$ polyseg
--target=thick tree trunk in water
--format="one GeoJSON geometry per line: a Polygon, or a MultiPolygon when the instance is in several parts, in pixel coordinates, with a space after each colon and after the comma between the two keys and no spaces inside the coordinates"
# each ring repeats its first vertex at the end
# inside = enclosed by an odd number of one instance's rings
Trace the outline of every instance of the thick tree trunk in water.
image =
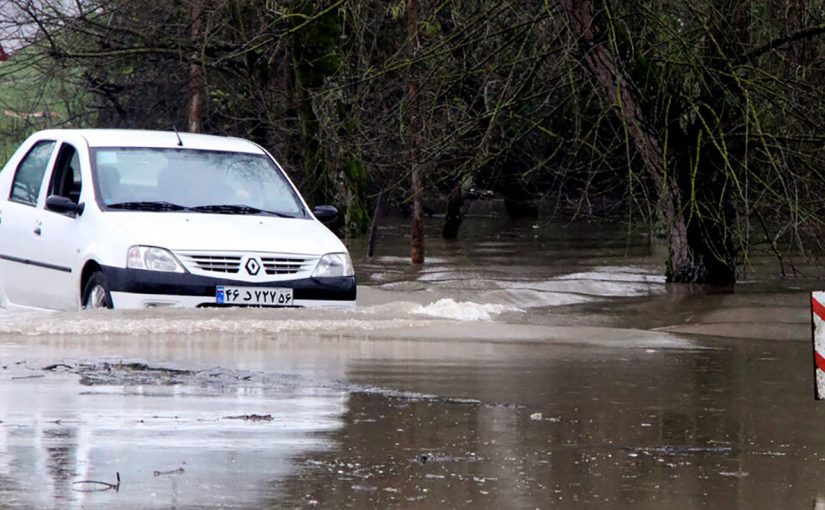
{"type": "Polygon", "coordinates": [[[448,195],[447,200],[444,223],[442,231],[442,239],[457,239],[459,231],[464,215],[462,211],[464,202],[464,198],[461,183],[458,183],[448,195]]]}
{"type": "Polygon", "coordinates": [[[705,239],[689,235],[682,195],[677,177],[673,171],[669,172],[659,134],[652,130],[639,103],[639,99],[631,84],[631,79],[625,66],[620,66],[605,44],[597,36],[598,27],[594,26],[592,0],[562,0],[561,4],[568,18],[571,34],[576,37],[583,54],[582,58],[585,67],[597,83],[604,97],[613,105],[624,124],[635,149],[643,161],[647,173],[658,191],[660,212],[666,224],[669,253],[667,272],[668,282],[730,283],[734,276],[732,270],[719,273],[708,269],[707,259],[714,254],[708,252],[705,239]]]}
{"type": "MultiPolygon", "coordinates": [[[[418,104],[418,87],[416,65],[411,62],[409,80],[407,90],[407,97],[410,117],[409,122],[409,138],[411,173],[412,214],[411,237],[411,260],[413,264],[422,264],[424,260],[424,240],[421,169],[419,161],[420,115],[418,104]]],[[[409,0],[408,12],[409,56],[412,62],[417,55],[419,47],[418,26],[418,0],[409,0]]]]}
{"type": "Polygon", "coordinates": [[[751,3],[744,0],[717,2],[716,9],[705,19],[706,40],[703,57],[703,65],[694,72],[699,73],[700,93],[690,97],[673,96],[673,107],[669,110],[666,125],[670,157],[669,174],[673,175],[685,206],[681,214],[685,220],[690,266],[671,266],[671,279],[676,281],[730,284],[735,283],[736,257],[737,253],[735,239],[737,215],[734,205],[734,175],[736,164],[744,159],[745,145],[741,137],[728,135],[741,127],[744,99],[736,73],[729,65],[746,53],[750,22],[751,3]],[[693,112],[689,117],[684,112],[693,112]]]}
{"type": "MultiPolygon", "coordinates": [[[[205,79],[202,66],[198,61],[199,57],[197,51],[194,51],[191,56],[189,90],[189,99],[187,121],[188,119],[188,131],[194,133],[199,133],[201,130],[201,123],[203,115],[202,108],[204,98],[205,84],[205,79]]],[[[204,0],[191,0],[190,13],[192,23],[191,32],[193,46],[198,48],[201,44],[202,32],[203,21],[202,20],[204,8],[204,0]]]]}

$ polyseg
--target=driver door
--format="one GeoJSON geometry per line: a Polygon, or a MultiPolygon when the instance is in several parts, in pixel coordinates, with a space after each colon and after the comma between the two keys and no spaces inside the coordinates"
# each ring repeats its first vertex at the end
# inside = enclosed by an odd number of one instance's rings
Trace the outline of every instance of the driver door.
{"type": "MultiPolygon", "coordinates": [[[[52,270],[49,277],[49,284],[39,288],[39,298],[46,308],[61,309],[77,309],[80,303],[80,275],[84,244],[89,237],[86,219],[83,214],[50,210],[47,204],[39,212],[40,240],[44,247],[43,260],[52,270]]],[[[59,145],[52,169],[49,175],[46,196],[59,196],[67,198],[74,204],[78,204],[85,200],[84,175],[83,169],[89,166],[85,145],[82,140],[72,140],[68,138],[59,145]]]]}

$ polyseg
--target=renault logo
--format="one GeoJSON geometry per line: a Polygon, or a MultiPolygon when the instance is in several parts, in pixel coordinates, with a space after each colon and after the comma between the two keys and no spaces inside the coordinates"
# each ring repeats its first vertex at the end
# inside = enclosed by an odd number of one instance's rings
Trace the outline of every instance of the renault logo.
{"type": "Polygon", "coordinates": [[[245,266],[246,270],[249,275],[253,276],[257,275],[260,270],[261,266],[257,259],[253,258],[249,258],[245,266]]]}

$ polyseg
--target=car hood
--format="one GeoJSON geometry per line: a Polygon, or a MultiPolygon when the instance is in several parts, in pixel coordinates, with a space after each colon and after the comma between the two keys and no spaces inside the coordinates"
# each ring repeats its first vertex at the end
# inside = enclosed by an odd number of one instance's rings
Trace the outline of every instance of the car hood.
{"type": "Polygon", "coordinates": [[[287,253],[311,255],[347,251],[342,242],[321,223],[313,219],[282,218],[252,215],[230,215],[199,213],[159,213],[110,211],[105,213],[108,220],[131,237],[134,244],[161,247],[176,251],[202,250],[211,251],[246,251],[287,253]]]}

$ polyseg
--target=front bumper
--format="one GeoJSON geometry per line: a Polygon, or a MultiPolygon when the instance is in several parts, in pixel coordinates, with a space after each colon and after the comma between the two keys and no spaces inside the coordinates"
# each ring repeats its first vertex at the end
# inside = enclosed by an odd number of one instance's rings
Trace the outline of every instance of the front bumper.
{"type": "Polygon", "coordinates": [[[110,289],[115,308],[143,308],[155,306],[178,306],[185,307],[216,306],[216,287],[221,285],[228,286],[283,287],[293,289],[294,302],[295,306],[325,306],[348,307],[354,306],[356,297],[355,276],[330,278],[306,278],[253,283],[223,278],[215,278],[184,273],[173,273],[121,268],[104,266],[103,271],[110,289]]]}

